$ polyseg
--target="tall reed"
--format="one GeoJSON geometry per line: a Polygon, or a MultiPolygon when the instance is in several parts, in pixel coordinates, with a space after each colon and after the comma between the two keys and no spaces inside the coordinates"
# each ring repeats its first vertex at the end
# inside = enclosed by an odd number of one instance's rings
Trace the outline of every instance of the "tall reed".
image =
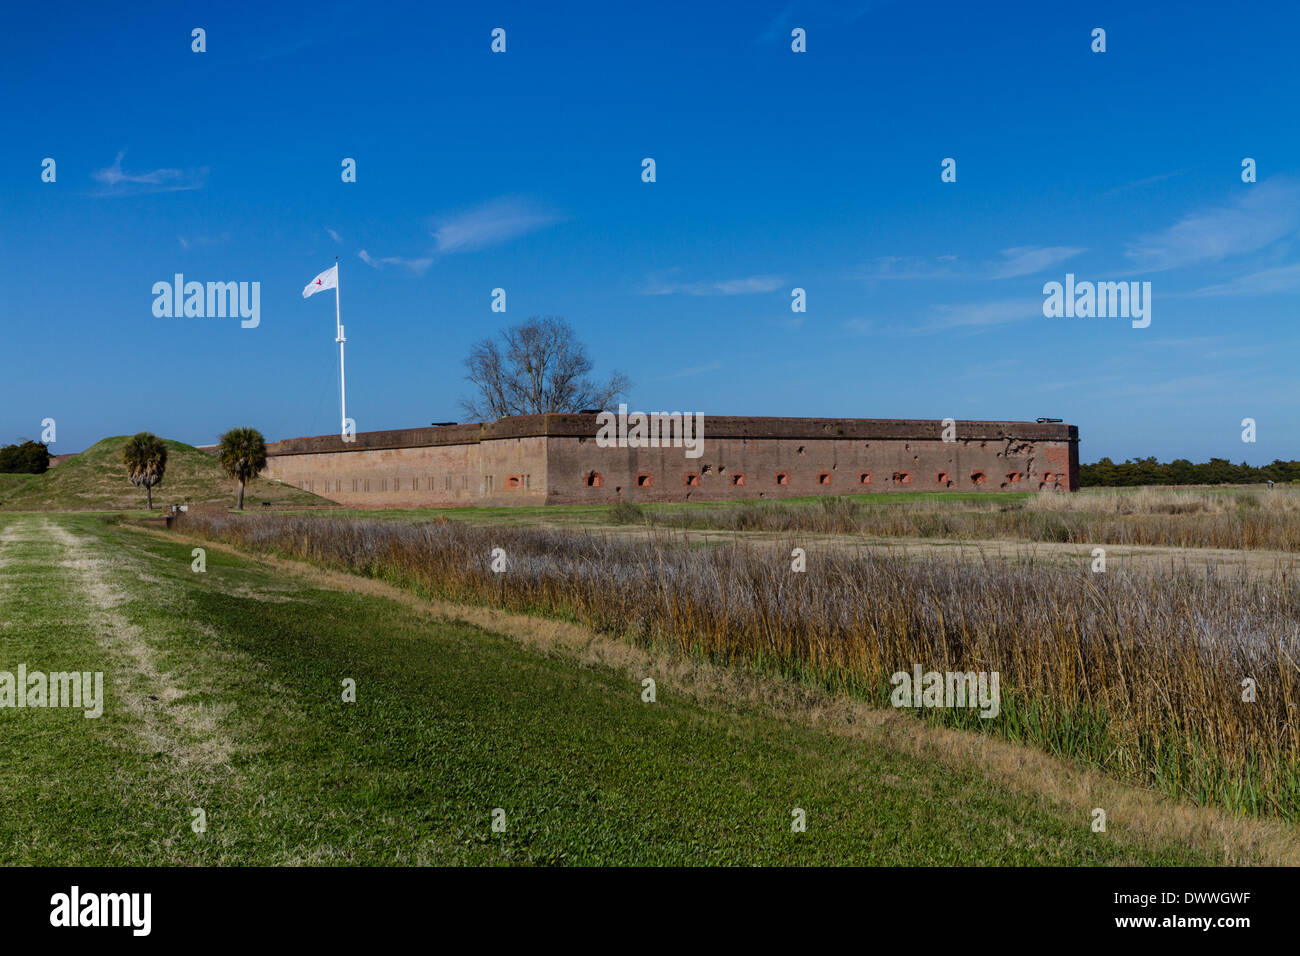
{"type": "Polygon", "coordinates": [[[1300,493],[1279,490],[1261,493],[1215,493],[1146,489],[1134,492],[1088,493],[1043,493],[1024,499],[918,497],[914,500],[874,500],[870,495],[823,498],[815,502],[761,501],[682,511],[648,512],[648,523],[666,527],[751,531],[795,531],[899,537],[937,537],[963,540],[1010,539],[1040,542],[1271,550],[1300,553],[1300,493]]]}

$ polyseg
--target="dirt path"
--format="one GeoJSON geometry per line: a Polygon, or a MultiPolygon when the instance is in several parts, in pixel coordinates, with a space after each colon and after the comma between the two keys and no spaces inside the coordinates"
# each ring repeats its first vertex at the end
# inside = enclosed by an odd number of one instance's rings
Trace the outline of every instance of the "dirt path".
{"type": "Polygon", "coordinates": [[[85,599],[91,627],[97,638],[121,664],[121,672],[113,677],[121,690],[117,696],[123,706],[141,722],[141,746],[149,752],[164,753],[184,766],[197,765],[208,767],[227,763],[234,745],[221,731],[221,713],[218,708],[187,705],[184,699],[191,693],[180,686],[173,675],[162,670],[157,654],[140,628],[132,624],[117,608],[129,598],[126,591],[110,583],[111,569],[120,569],[125,558],[119,555],[111,558],[97,552],[91,545],[54,521],[41,518],[40,533],[57,544],[65,556],[58,564],[76,576],[85,599]]]}

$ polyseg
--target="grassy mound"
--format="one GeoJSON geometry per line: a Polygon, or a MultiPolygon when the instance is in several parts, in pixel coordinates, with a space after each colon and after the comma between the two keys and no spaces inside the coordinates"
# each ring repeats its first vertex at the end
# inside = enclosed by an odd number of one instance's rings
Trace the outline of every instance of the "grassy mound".
{"type": "MultiPolygon", "coordinates": [[[[0,511],[76,511],[143,510],[146,506],[145,490],[130,484],[121,456],[127,435],[103,439],[85,451],[40,475],[0,474],[0,511]]],[[[215,457],[188,444],[167,439],[168,461],[163,483],[153,489],[155,509],[168,504],[224,504],[234,507],[238,485],[223,472],[215,457]]],[[[263,501],[270,501],[274,507],[306,507],[332,504],[327,500],[294,487],[259,478],[247,486],[246,507],[260,508],[263,501]]]]}

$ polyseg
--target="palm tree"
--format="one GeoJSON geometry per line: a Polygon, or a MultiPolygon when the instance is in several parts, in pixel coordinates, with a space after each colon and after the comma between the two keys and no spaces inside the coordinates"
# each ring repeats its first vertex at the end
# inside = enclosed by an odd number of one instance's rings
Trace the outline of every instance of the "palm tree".
{"type": "Polygon", "coordinates": [[[163,440],[149,432],[140,432],[127,440],[123,450],[123,461],[127,467],[129,480],[137,486],[142,486],[146,489],[148,508],[152,510],[152,487],[162,483],[167,463],[167,447],[163,440]]]}
{"type": "Polygon", "coordinates": [[[245,489],[248,482],[257,477],[267,464],[267,453],[264,438],[258,430],[248,427],[232,428],[219,438],[218,460],[228,475],[239,482],[238,509],[243,510],[245,489]]]}

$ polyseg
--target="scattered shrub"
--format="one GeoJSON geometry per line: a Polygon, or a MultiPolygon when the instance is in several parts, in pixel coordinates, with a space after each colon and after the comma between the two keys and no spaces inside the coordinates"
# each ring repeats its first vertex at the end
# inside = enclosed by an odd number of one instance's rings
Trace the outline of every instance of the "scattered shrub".
{"type": "Polygon", "coordinates": [[[611,523],[617,525],[640,524],[645,523],[646,518],[644,510],[640,506],[628,501],[621,501],[609,508],[609,519],[611,523]]]}

